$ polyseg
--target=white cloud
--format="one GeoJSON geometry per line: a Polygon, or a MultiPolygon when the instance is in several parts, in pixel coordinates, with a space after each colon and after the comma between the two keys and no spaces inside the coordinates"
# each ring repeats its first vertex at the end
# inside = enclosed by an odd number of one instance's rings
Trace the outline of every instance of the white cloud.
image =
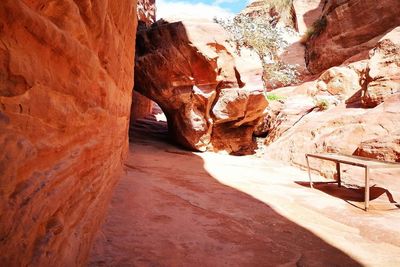
{"type": "MultiPolygon", "coordinates": [[[[228,10],[218,6],[216,4],[212,5],[201,3],[192,3],[184,1],[164,0],[156,0],[157,12],[157,19],[163,18],[167,20],[169,19],[173,20],[184,19],[206,19],[211,20],[215,17],[222,18],[231,17],[235,15],[228,10]]],[[[224,1],[228,0],[221,0],[224,1]]]]}

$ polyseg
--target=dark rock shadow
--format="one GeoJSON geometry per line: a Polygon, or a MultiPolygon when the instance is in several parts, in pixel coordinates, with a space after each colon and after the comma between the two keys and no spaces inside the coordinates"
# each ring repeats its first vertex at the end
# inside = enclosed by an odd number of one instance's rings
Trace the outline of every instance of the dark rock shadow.
{"type": "Polygon", "coordinates": [[[239,190],[221,183],[205,169],[205,161],[197,155],[165,143],[154,143],[154,137],[146,133],[141,139],[133,139],[130,153],[126,162],[126,173],[117,186],[111,202],[106,221],[103,225],[92,250],[89,266],[266,266],[363,266],[340,249],[331,245],[313,233],[278,213],[267,204],[239,190]]]}

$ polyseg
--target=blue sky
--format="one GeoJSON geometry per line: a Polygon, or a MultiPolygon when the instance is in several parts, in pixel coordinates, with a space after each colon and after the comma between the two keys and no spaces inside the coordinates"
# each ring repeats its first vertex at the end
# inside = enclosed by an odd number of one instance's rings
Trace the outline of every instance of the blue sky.
{"type": "Polygon", "coordinates": [[[191,18],[204,19],[211,19],[214,17],[227,17],[232,16],[238,13],[248,4],[248,0],[179,0],[156,0],[157,12],[157,19],[163,18],[166,19],[170,18],[177,19],[187,19],[191,18]]]}
{"type": "Polygon", "coordinates": [[[244,9],[247,4],[247,1],[245,0],[225,0],[215,1],[211,0],[195,1],[191,0],[186,2],[197,3],[201,2],[210,5],[217,5],[225,9],[229,10],[233,13],[237,13],[244,9]]]}

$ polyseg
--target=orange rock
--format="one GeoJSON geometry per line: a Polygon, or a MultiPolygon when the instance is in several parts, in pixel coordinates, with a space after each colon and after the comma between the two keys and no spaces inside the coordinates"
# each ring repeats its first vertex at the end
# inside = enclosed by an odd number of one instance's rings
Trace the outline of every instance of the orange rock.
{"type": "MultiPolygon", "coordinates": [[[[398,130],[400,126],[400,79],[400,61],[399,54],[400,26],[385,34],[370,52],[369,58],[351,63],[347,62],[341,66],[331,68],[324,72],[315,82],[305,83],[297,87],[292,87],[277,89],[273,93],[286,97],[281,106],[268,112],[275,114],[268,123],[268,135],[265,142],[268,146],[266,153],[272,158],[291,162],[296,165],[305,166],[304,153],[327,152],[353,154],[392,161],[399,161],[398,136],[398,130]],[[327,111],[318,111],[312,107],[312,103],[305,101],[305,94],[312,96],[316,99],[323,96],[335,97],[338,103],[328,103],[327,111]]],[[[316,167],[321,173],[328,175],[336,171],[328,164],[322,163],[316,167]]],[[[363,57],[357,56],[352,59],[360,59],[363,57]]],[[[277,106],[269,105],[272,109],[277,106]]]]}
{"type": "Polygon", "coordinates": [[[365,141],[361,143],[355,152],[355,156],[356,155],[383,160],[394,162],[400,162],[400,132],[397,132],[390,135],[365,141]]]}
{"type": "MultiPolygon", "coordinates": [[[[326,111],[314,111],[307,113],[288,127],[291,120],[287,119],[280,123],[273,131],[280,133],[273,143],[270,143],[265,152],[267,157],[282,160],[297,165],[306,166],[304,155],[308,153],[324,152],[341,153],[350,155],[354,154],[361,144],[366,141],[373,139],[385,140],[384,138],[395,133],[400,127],[400,110],[398,107],[400,100],[399,95],[391,97],[393,98],[372,109],[367,109],[346,107],[344,103],[336,107],[331,107],[326,111]]],[[[323,162],[315,166],[322,173],[326,175],[335,173],[333,166],[323,162]]],[[[371,155],[378,155],[385,152],[378,149],[371,155]]],[[[389,142],[381,141],[384,143],[389,144],[389,142]]]]}
{"type": "Polygon", "coordinates": [[[254,148],[252,137],[256,122],[261,118],[267,102],[262,92],[262,72],[261,63],[253,64],[254,60],[246,60],[235,55],[234,51],[226,41],[228,37],[220,25],[210,22],[186,21],[170,23],[159,22],[146,31],[139,31],[137,41],[137,55],[135,73],[136,80],[135,89],[158,103],[168,118],[168,124],[171,135],[175,141],[191,149],[202,151],[207,150],[224,150],[230,153],[250,153],[254,148]]]}
{"type": "Polygon", "coordinates": [[[319,24],[321,29],[319,34],[314,34],[307,43],[306,58],[308,69],[313,73],[319,73],[333,66],[338,66],[347,59],[366,50],[368,50],[375,46],[383,34],[400,24],[400,5],[398,0],[380,0],[382,1],[368,0],[361,1],[355,0],[348,0],[342,1],[328,0],[324,7],[322,16],[319,24]]]}
{"type": "Polygon", "coordinates": [[[346,99],[350,97],[358,91],[361,90],[360,79],[359,74],[351,68],[342,66],[344,67],[334,67],[329,69],[322,74],[319,78],[317,82],[317,93],[324,92],[324,91],[332,95],[338,96],[340,98],[346,98],[346,99]]]}
{"type": "Polygon", "coordinates": [[[93,235],[101,222],[128,146],[127,136],[133,81],[134,46],[136,23],[136,1],[45,1],[1,0],[0,5],[0,215],[0,266],[84,266],[93,235]]]}
{"type": "Polygon", "coordinates": [[[386,99],[394,94],[400,94],[400,27],[397,27],[384,36],[379,42],[374,49],[370,51],[370,58],[368,62],[366,79],[365,84],[365,90],[362,98],[362,102],[365,107],[374,107],[385,101],[386,99]]]}
{"type": "MultiPolygon", "coordinates": [[[[156,11],[155,0],[139,0],[137,4],[138,24],[138,29],[145,29],[155,22],[156,18],[156,11]]],[[[152,113],[153,106],[154,102],[137,92],[133,91],[132,99],[131,116],[131,121],[133,122],[139,119],[143,118],[152,113]]]]}

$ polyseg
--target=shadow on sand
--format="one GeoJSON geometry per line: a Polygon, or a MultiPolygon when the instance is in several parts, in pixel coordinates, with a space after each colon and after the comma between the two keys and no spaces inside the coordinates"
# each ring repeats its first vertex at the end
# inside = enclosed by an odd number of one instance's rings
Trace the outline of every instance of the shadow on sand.
{"type": "Polygon", "coordinates": [[[91,253],[89,266],[361,266],[361,264],[339,249],[329,244],[316,235],[281,215],[268,205],[247,194],[218,182],[204,167],[205,161],[197,155],[166,143],[167,137],[160,137],[160,133],[166,133],[165,128],[166,124],[147,121],[143,127],[140,120],[132,133],[134,142],[126,163],[126,174],[117,185],[106,220],[97,238],[91,253]]]}
{"type": "MultiPolygon", "coordinates": [[[[339,198],[354,206],[358,208],[363,209],[363,207],[355,205],[350,202],[364,202],[364,197],[365,187],[350,187],[343,185],[339,188],[336,182],[313,182],[313,186],[314,188],[334,197],[339,198]]],[[[393,197],[392,193],[388,190],[384,188],[375,185],[370,187],[370,200],[374,200],[377,199],[383,195],[385,195],[390,203],[395,204],[394,207],[400,208],[400,206],[393,197]]],[[[296,184],[306,187],[310,187],[309,182],[298,181],[296,184]]]]}

